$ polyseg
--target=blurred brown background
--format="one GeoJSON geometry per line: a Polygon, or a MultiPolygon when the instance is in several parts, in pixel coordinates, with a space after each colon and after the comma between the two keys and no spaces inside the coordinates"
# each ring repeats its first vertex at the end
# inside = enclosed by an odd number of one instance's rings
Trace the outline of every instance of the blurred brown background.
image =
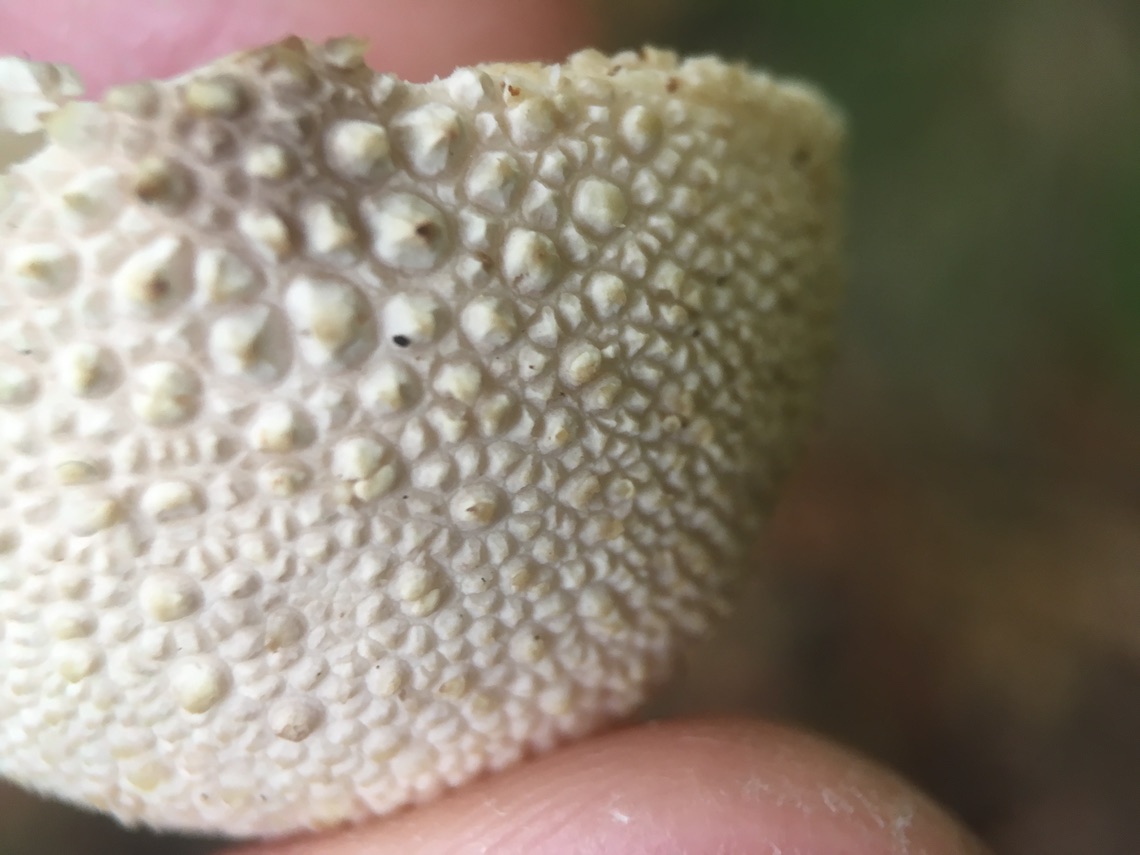
{"type": "MultiPolygon", "coordinates": [[[[658,703],[653,712],[743,711],[797,721],[847,742],[900,769],[958,812],[1002,853],[1013,855],[1140,854],[1140,5],[1133,0],[862,0],[627,0],[609,5],[613,48],[650,41],[688,51],[713,51],[816,81],[847,109],[852,122],[851,283],[842,353],[821,426],[756,557],[757,571],[736,619],[658,703]]],[[[210,850],[208,844],[124,833],[100,820],[0,789],[0,854],[171,855],[210,850]]]]}

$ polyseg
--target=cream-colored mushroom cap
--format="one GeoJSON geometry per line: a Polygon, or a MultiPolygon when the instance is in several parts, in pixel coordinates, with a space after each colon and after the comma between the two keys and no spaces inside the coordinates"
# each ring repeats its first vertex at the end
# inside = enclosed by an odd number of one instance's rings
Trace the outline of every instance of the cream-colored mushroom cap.
{"type": "Polygon", "coordinates": [[[578,54],[561,66],[486,65],[420,85],[369,70],[356,40],[315,45],[295,39],[219,61],[174,81],[126,85],[89,104],[59,68],[0,60],[0,126],[42,134],[38,150],[0,175],[0,769],[13,781],[141,824],[243,835],[277,834],[388,813],[630,713],[728,603],[732,584],[809,418],[825,360],[837,287],[840,120],[812,89],[708,58],[680,61],[668,53],[578,54]]]}

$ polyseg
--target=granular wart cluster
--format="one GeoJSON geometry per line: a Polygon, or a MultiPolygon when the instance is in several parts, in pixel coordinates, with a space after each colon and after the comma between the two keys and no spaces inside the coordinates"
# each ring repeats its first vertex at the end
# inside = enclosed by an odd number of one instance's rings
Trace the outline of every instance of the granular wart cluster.
{"type": "MultiPolygon", "coordinates": [[[[577,55],[561,66],[487,65],[419,86],[367,69],[353,39],[317,46],[296,39],[222,60],[175,81],[122,86],[94,104],[40,92],[44,147],[0,177],[0,769],[10,779],[142,824],[244,835],[276,834],[389,812],[631,712],[718,612],[808,418],[825,358],[837,283],[839,120],[812,90],[709,59],[680,62],[669,54],[577,55]]],[[[16,65],[41,84],[53,69],[16,65]]]]}

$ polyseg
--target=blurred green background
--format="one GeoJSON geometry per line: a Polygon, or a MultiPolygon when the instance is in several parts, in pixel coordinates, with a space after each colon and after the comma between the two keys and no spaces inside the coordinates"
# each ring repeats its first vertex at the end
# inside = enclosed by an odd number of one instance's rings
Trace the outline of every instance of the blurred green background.
{"type": "MultiPolygon", "coordinates": [[[[758,572],[736,619],[661,698],[653,712],[741,711],[789,719],[823,731],[896,766],[960,814],[1001,852],[1017,855],[1136,855],[1140,850],[1140,235],[1140,4],[1132,0],[862,0],[626,0],[607,5],[613,48],[651,41],[687,52],[712,51],[816,82],[846,109],[851,121],[851,277],[843,346],[822,424],[756,557],[758,572]]],[[[0,854],[143,855],[209,850],[205,844],[128,834],[103,821],[1,790],[0,854]]]]}

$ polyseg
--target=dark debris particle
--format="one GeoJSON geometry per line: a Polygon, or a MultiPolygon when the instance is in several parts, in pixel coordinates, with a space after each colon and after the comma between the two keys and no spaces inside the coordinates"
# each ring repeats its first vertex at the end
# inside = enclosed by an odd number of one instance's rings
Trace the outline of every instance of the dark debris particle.
{"type": "Polygon", "coordinates": [[[667,79],[666,87],[666,91],[671,94],[677,92],[680,87],[680,80],[674,76],[667,79]]]}
{"type": "Polygon", "coordinates": [[[392,343],[401,348],[407,347],[411,344],[411,340],[408,336],[402,335],[396,335],[392,337],[392,343]]]}

